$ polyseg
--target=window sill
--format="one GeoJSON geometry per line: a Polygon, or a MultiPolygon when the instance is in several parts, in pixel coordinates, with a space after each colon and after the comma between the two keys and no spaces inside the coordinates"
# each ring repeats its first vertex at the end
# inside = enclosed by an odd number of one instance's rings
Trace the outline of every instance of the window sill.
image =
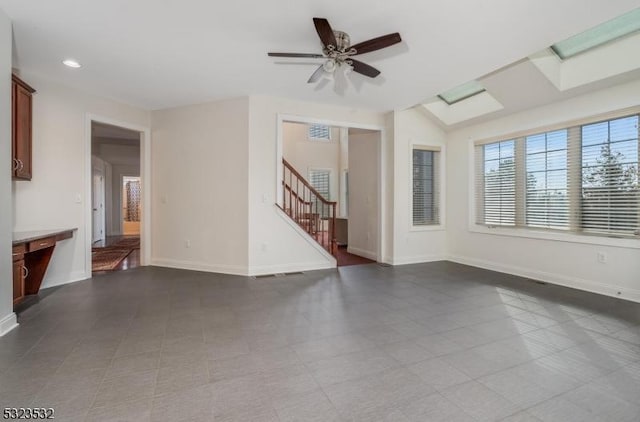
{"type": "Polygon", "coordinates": [[[625,248],[640,249],[640,239],[620,238],[614,238],[592,235],[583,235],[572,233],[564,233],[540,231],[534,229],[499,227],[495,227],[491,228],[474,224],[470,224],[469,231],[475,233],[479,233],[492,235],[518,237],[533,239],[546,240],[574,243],[598,245],[625,248]]]}
{"type": "Polygon", "coordinates": [[[412,232],[422,232],[441,231],[445,231],[446,229],[445,225],[440,224],[438,225],[432,225],[414,226],[410,226],[409,231],[412,232]]]}

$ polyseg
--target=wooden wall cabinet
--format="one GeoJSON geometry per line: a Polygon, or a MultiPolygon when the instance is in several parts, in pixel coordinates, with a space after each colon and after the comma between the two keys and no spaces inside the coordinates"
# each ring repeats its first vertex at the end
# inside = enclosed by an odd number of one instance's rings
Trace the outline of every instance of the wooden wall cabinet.
{"type": "Polygon", "coordinates": [[[32,174],[32,95],[36,91],[14,74],[12,76],[12,170],[13,168],[12,176],[14,180],[31,180],[32,174]]]}

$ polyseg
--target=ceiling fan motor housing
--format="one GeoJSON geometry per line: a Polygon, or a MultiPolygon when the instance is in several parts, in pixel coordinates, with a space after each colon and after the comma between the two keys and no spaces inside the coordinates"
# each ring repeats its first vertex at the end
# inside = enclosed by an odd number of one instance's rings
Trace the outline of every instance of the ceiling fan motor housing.
{"type": "Polygon", "coordinates": [[[349,35],[345,32],[341,31],[333,31],[336,39],[337,46],[337,50],[341,51],[345,51],[349,48],[351,44],[349,35]]]}

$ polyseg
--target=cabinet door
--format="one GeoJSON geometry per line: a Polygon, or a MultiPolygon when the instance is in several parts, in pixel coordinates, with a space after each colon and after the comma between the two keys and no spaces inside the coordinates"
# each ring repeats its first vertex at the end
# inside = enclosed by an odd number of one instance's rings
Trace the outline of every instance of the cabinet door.
{"type": "Polygon", "coordinates": [[[20,302],[24,296],[24,272],[23,268],[25,263],[24,260],[21,260],[13,262],[13,304],[20,302]]]}
{"type": "Polygon", "coordinates": [[[19,166],[16,156],[17,156],[16,145],[16,100],[17,84],[12,80],[11,117],[12,140],[11,144],[12,152],[11,158],[12,157],[11,167],[12,169],[12,177],[15,178],[16,176],[16,172],[19,166]]]}
{"type": "Polygon", "coordinates": [[[17,161],[14,166],[15,170],[14,172],[15,178],[26,180],[31,180],[32,174],[32,100],[32,96],[30,92],[22,86],[15,84],[14,89],[13,121],[14,147],[15,158],[17,161]]]}

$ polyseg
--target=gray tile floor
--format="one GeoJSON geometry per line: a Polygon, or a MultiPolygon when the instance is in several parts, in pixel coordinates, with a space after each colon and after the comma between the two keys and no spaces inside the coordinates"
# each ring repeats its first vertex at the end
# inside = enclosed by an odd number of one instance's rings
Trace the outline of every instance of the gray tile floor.
{"type": "Polygon", "coordinates": [[[640,305],[447,262],[395,267],[367,265],[272,278],[258,279],[148,267],[105,275],[59,288],[19,314],[20,327],[0,339],[0,407],[53,407],[59,421],[448,421],[640,421],[640,305]]]}

